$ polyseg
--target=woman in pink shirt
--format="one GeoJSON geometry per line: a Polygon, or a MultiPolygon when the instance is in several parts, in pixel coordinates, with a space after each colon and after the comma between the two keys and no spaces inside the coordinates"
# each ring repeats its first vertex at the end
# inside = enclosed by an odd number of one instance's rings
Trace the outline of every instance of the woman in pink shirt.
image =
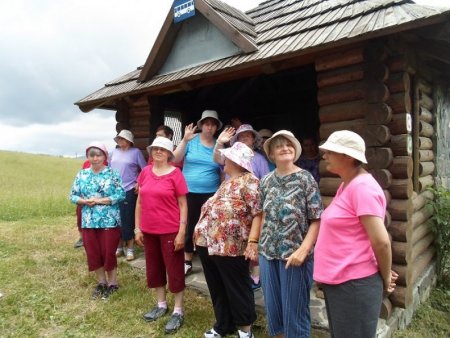
{"type": "Polygon", "coordinates": [[[351,131],[343,130],[332,133],[326,142],[318,148],[324,151],[323,157],[327,164],[327,170],[340,176],[343,181],[331,203],[322,214],[319,233],[314,254],[314,280],[322,285],[324,292],[331,336],[335,338],[359,337],[364,338],[374,337],[384,291],[393,292],[398,275],[391,270],[391,249],[389,237],[384,224],[386,205],[384,193],[376,181],[361,165],[368,162],[365,157],[365,142],[359,135],[351,131]]]}
{"type": "Polygon", "coordinates": [[[156,306],[143,316],[146,321],[154,321],[164,316],[168,311],[165,288],[168,280],[168,289],[174,296],[175,303],[173,313],[165,327],[165,333],[174,333],[180,328],[184,321],[183,308],[183,298],[185,285],[184,266],[184,244],[187,219],[187,206],[186,195],[188,191],[186,182],[179,168],[172,166],[168,162],[174,159],[172,141],[164,137],[156,137],[150,147],[150,156],[153,160],[153,165],[145,167],[137,179],[139,190],[136,206],[135,221],[139,227],[135,231],[135,239],[138,245],[144,246],[146,265],[147,284],[149,288],[155,288],[157,302],[156,306]]]}

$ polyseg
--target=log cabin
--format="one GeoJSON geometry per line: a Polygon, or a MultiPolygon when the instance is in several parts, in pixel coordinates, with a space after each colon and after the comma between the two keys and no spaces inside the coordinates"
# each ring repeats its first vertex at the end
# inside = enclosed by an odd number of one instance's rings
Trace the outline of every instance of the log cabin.
{"type": "MultiPolygon", "coordinates": [[[[174,11],[170,10],[145,63],[75,103],[84,113],[96,109],[106,109],[115,112],[117,132],[125,128],[134,132],[137,147],[143,150],[153,139],[157,125],[168,124],[175,130],[174,142],[180,141],[185,124],[197,121],[204,109],[215,109],[226,124],[234,115],[258,128],[289,129],[299,137],[313,132],[323,141],[334,131],[348,128],[364,137],[367,147],[368,169],[384,189],[388,202],[386,225],[392,239],[393,267],[400,275],[397,290],[384,300],[380,317],[391,323],[391,330],[406,326],[420,303],[426,298],[435,279],[433,238],[428,226],[432,214],[426,203],[434,197],[427,188],[436,184],[449,187],[450,181],[450,9],[421,6],[409,0],[360,1],[346,0],[267,0],[245,13],[217,0],[195,0],[195,14],[182,21],[174,20],[174,11]]],[[[325,205],[331,200],[340,182],[321,165],[320,189],[325,205]]]]}

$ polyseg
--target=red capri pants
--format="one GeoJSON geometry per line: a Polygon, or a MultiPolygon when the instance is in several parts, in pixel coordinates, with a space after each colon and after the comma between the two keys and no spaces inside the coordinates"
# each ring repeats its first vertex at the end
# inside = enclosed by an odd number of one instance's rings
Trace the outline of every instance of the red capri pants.
{"type": "Polygon", "coordinates": [[[185,287],[184,264],[184,249],[174,251],[174,243],[177,233],[165,234],[150,234],[144,233],[144,247],[146,263],[146,270],[147,284],[149,288],[164,287],[167,283],[168,278],[168,288],[171,293],[177,293],[183,291],[185,287]]]}
{"type": "Polygon", "coordinates": [[[97,229],[82,228],[82,236],[87,257],[88,267],[89,271],[94,271],[103,267],[105,271],[111,271],[117,267],[116,249],[117,249],[120,239],[120,227],[115,228],[97,229]]]}

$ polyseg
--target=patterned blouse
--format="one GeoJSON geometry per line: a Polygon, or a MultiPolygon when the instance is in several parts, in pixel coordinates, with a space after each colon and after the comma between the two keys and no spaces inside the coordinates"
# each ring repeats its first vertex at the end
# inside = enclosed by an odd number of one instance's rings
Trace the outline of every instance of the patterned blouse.
{"type": "Polygon", "coordinates": [[[260,182],[261,202],[262,209],[265,213],[265,218],[261,230],[261,234],[259,242],[259,253],[269,260],[274,259],[286,259],[300,246],[309,229],[310,220],[319,219],[323,211],[323,207],[320,194],[317,183],[308,171],[301,169],[299,171],[285,176],[280,176],[274,171],[265,176],[260,182]]]}
{"type": "Polygon", "coordinates": [[[245,250],[252,222],[254,217],[261,212],[259,197],[259,181],[252,173],[246,173],[235,178],[223,182],[217,191],[212,197],[208,199],[202,207],[200,217],[195,229],[194,238],[195,245],[207,247],[209,255],[228,256],[242,256],[245,250]]]}
{"type": "Polygon", "coordinates": [[[113,228],[121,225],[118,201],[119,202],[125,199],[125,191],[122,185],[122,181],[118,172],[106,166],[100,173],[94,173],[90,168],[80,170],[76,176],[72,187],[70,196],[71,202],[76,204],[80,198],[87,199],[93,197],[108,197],[111,201],[111,205],[96,205],[92,207],[85,205],[82,206],[82,228],[113,228]]]}

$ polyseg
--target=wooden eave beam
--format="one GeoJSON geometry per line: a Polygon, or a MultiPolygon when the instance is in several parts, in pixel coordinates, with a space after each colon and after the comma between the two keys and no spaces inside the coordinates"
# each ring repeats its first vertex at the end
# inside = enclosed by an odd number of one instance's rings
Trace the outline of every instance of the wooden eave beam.
{"type": "Polygon", "coordinates": [[[163,64],[169,54],[172,47],[175,41],[176,36],[181,26],[179,25],[173,25],[173,14],[172,7],[167,16],[149,55],[142,70],[138,79],[138,82],[144,82],[152,78],[156,74],[163,64]]]}
{"type": "Polygon", "coordinates": [[[445,45],[444,43],[439,43],[427,41],[423,41],[419,44],[415,44],[415,49],[419,51],[419,53],[423,55],[440,61],[450,66],[450,47],[445,45]]]}
{"type": "Polygon", "coordinates": [[[249,53],[254,52],[258,50],[257,46],[243,34],[224,19],[219,13],[203,0],[196,0],[195,5],[196,9],[202,14],[222,32],[226,36],[234,43],[242,49],[245,53],[249,53]]]}

